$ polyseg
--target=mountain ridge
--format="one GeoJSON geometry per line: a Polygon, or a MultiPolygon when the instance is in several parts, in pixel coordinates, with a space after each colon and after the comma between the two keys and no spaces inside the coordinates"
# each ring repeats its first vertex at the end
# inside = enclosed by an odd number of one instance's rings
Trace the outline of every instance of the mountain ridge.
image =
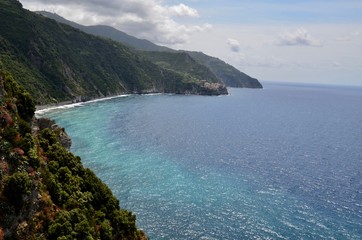
{"type": "Polygon", "coordinates": [[[57,21],[58,22],[66,24],[90,34],[96,35],[102,37],[109,38],[115,41],[121,42],[130,47],[137,49],[148,51],[170,51],[172,52],[177,51],[170,48],[164,46],[160,46],[153,43],[145,39],[140,39],[132,36],[124,32],[118,30],[113,27],[105,25],[92,25],[88,26],[82,25],[72,21],[66,19],[57,14],[44,11],[36,11],[34,12],[44,16],[57,21]]]}
{"type": "MultiPolygon", "coordinates": [[[[180,50],[176,50],[166,47],[157,45],[145,39],[139,39],[121,31],[109,26],[100,25],[90,26],[85,26],[68,20],[54,13],[43,11],[37,11],[37,13],[55,20],[72,26],[88,33],[118,41],[136,49],[142,52],[148,51],[157,52],[168,52],[177,54],[179,52],[185,52],[191,56],[199,64],[203,65],[209,69],[213,73],[225,84],[230,87],[258,88],[262,88],[261,83],[256,79],[251,77],[232,66],[217,58],[209,56],[201,52],[180,50]]],[[[158,56],[152,56],[148,59],[156,63],[161,61],[159,59],[154,59],[158,56]]],[[[145,55],[149,57],[151,55],[147,54],[145,55]]]]}
{"type": "Polygon", "coordinates": [[[119,42],[95,36],[27,10],[23,9],[21,3],[15,0],[0,0],[0,64],[10,72],[30,93],[39,105],[82,98],[89,99],[128,93],[142,93],[159,92],[189,94],[203,94],[212,95],[227,94],[227,89],[221,84],[213,89],[207,87],[195,76],[181,74],[173,70],[163,68],[149,61],[132,49],[119,42]]]}

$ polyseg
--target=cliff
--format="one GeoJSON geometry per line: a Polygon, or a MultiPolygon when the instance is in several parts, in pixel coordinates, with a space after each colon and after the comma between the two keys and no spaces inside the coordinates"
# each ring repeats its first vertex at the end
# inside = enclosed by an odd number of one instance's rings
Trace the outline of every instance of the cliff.
{"type": "Polygon", "coordinates": [[[81,159],[67,150],[70,145],[70,141],[63,129],[50,120],[34,120],[35,105],[30,96],[25,89],[17,84],[11,75],[0,69],[0,224],[0,239],[146,239],[145,234],[136,227],[136,217],[130,212],[120,208],[119,202],[113,195],[111,191],[93,172],[82,165],[81,159]]]}
{"type": "Polygon", "coordinates": [[[71,26],[93,35],[104,37],[124,44],[137,50],[148,59],[154,63],[161,63],[161,66],[165,66],[170,69],[180,71],[180,66],[190,66],[186,69],[181,70],[188,73],[193,72],[200,73],[200,70],[209,76],[214,75],[210,78],[216,79],[220,83],[222,83],[229,87],[248,88],[262,88],[261,83],[256,79],[251,77],[232,66],[217,58],[205,54],[201,52],[185,51],[177,51],[173,49],[157,45],[145,39],[139,39],[109,26],[103,26],[99,25],[95,26],[84,26],[67,20],[56,14],[43,11],[37,13],[42,15],[71,26]],[[191,67],[189,58],[192,58],[193,63],[191,67]],[[187,57],[180,58],[181,54],[189,56],[187,57]],[[175,65],[176,61],[181,65],[175,65]]]}
{"type": "Polygon", "coordinates": [[[200,79],[193,75],[180,73],[172,69],[167,69],[153,63],[121,43],[91,35],[69,26],[55,21],[24,9],[17,0],[0,0],[0,59],[1,63],[34,98],[37,104],[42,104],[83,98],[88,99],[128,93],[161,92],[172,93],[186,93],[201,87],[200,79]]]}
{"type": "Polygon", "coordinates": [[[217,58],[209,56],[201,52],[196,52],[188,51],[187,53],[193,58],[201,64],[207,67],[220,79],[221,79],[226,86],[240,88],[263,88],[262,84],[256,79],[251,77],[232,66],[217,58]]]}

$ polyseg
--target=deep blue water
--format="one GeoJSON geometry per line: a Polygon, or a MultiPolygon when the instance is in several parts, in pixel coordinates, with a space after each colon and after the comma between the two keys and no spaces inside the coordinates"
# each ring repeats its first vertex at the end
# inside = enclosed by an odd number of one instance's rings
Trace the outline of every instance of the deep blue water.
{"type": "Polygon", "coordinates": [[[362,239],[362,88],[351,88],[298,85],[267,84],[264,90],[240,89],[230,89],[231,95],[219,97],[168,95],[135,95],[87,104],[71,108],[47,112],[45,115],[54,119],[71,135],[73,142],[72,151],[81,157],[84,164],[93,170],[112,190],[121,202],[121,206],[136,213],[138,226],[145,230],[152,239],[362,239]]]}

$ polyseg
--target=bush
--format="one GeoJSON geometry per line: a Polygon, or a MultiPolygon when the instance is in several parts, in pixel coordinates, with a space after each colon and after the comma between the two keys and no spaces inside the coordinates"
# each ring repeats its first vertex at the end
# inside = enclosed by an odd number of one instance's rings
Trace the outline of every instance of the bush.
{"type": "Polygon", "coordinates": [[[35,111],[35,105],[29,93],[25,91],[25,90],[22,86],[18,85],[12,77],[11,75],[7,74],[5,74],[5,79],[4,83],[5,91],[8,93],[8,97],[14,97],[16,100],[16,104],[18,111],[20,117],[24,120],[28,122],[30,122],[34,115],[35,111]]]}
{"type": "Polygon", "coordinates": [[[27,133],[22,136],[24,136],[19,145],[21,145],[18,147],[20,147],[27,153],[32,149],[34,148],[34,143],[32,135],[29,133],[27,133]]]}
{"type": "Polygon", "coordinates": [[[78,209],[74,209],[70,211],[61,210],[58,215],[54,221],[50,225],[48,231],[48,239],[93,239],[92,236],[93,230],[90,226],[88,221],[84,214],[78,209]]]}
{"type": "Polygon", "coordinates": [[[39,137],[39,142],[41,147],[44,151],[48,151],[50,146],[59,142],[58,139],[58,138],[55,133],[51,129],[47,128],[45,129],[43,129],[39,134],[38,139],[39,137]]]}
{"type": "Polygon", "coordinates": [[[19,122],[19,131],[21,134],[22,135],[31,134],[31,128],[29,124],[29,123],[22,119],[20,119],[19,122]]]}
{"type": "Polygon", "coordinates": [[[17,211],[19,211],[23,205],[23,200],[25,196],[30,194],[33,186],[32,182],[28,174],[24,172],[17,172],[12,175],[6,178],[5,180],[4,193],[5,195],[15,207],[17,211]]]}

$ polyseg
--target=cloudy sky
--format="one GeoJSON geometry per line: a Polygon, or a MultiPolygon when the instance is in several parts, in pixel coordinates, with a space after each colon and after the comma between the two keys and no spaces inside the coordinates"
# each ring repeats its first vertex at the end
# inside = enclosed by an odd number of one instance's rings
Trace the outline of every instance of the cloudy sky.
{"type": "Polygon", "coordinates": [[[178,49],[201,51],[224,60],[244,72],[263,81],[309,82],[348,85],[362,85],[362,0],[219,0],[114,0],[110,1],[102,0],[20,0],[24,7],[31,10],[45,10],[56,13],[68,19],[84,25],[106,24],[137,37],[147,39],[159,44],[178,49]]]}

